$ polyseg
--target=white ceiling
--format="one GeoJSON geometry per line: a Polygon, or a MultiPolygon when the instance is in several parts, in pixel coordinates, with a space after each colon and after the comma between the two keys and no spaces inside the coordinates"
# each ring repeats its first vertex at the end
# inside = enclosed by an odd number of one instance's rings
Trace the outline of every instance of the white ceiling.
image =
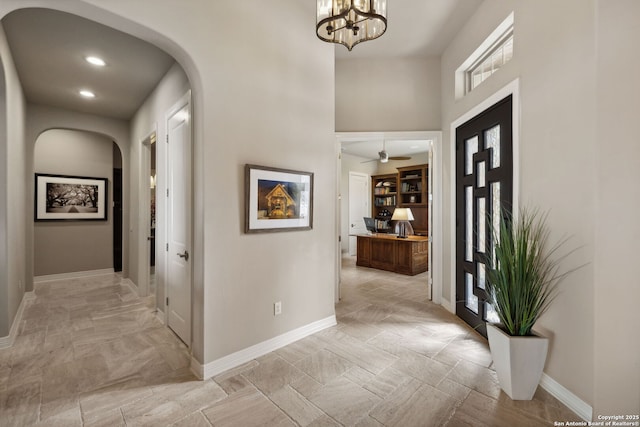
{"type": "Polygon", "coordinates": [[[385,136],[381,134],[380,135],[360,136],[349,138],[339,138],[341,142],[342,152],[368,160],[378,159],[378,152],[382,150],[384,145],[385,150],[390,157],[401,156],[410,156],[426,152],[431,148],[432,140],[421,137],[407,137],[403,139],[399,136],[385,136]]]}
{"type": "Polygon", "coordinates": [[[174,62],[173,58],[151,44],[111,28],[77,16],[47,9],[30,8],[13,11],[2,20],[12,54],[27,100],[32,103],[54,106],[66,109],[121,119],[130,119],[174,62]],[[107,65],[101,68],[92,66],[85,61],[85,55],[96,55],[105,60],[107,65]],[[82,89],[89,89],[97,95],[94,99],[82,99],[77,92],[82,89]]]}
{"type": "Polygon", "coordinates": [[[388,0],[387,9],[387,15],[388,23],[386,32],[380,38],[359,44],[350,52],[342,45],[335,45],[336,58],[340,59],[357,58],[384,58],[406,56],[440,56],[456,34],[481,4],[482,0],[388,0]]]}

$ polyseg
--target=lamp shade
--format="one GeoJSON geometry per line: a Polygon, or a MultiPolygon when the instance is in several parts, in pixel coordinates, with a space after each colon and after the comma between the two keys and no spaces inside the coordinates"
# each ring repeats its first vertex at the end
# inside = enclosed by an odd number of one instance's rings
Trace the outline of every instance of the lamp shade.
{"type": "Polygon", "coordinates": [[[410,221],[414,220],[414,217],[412,213],[410,208],[396,208],[392,216],[391,220],[398,221],[410,221]]]}

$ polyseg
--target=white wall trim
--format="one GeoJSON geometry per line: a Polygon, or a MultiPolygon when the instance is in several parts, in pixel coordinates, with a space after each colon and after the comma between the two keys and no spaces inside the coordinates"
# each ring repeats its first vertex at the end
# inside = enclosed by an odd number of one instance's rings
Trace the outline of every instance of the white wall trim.
{"type": "MultiPolygon", "coordinates": [[[[145,137],[139,141],[139,146],[140,152],[138,168],[139,173],[138,188],[139,201],[138,204],[138,214],[137,223],[141,225],[138,228],[138,243],[137,247],[138,253],[138,274],[136,279],[139,283],[137,290],[137,295],[143,297],[149,295],[150,281],[150,274],[149,270],[150,260],[150,243],[149,236],[151,228],[150,207],[150,188],[149,182],[151,162],[151,140],[154,139],[157,148],[158,144],[157,125],[154,123],[151,131],[147,133],[145,137]]],[[[158,166],[156,166],[156,173],[157,175],[158,166]]],[[[156,192],[158,187],[156,183],[156,192]]]]}
{"type": "MultiPolygon", "coordinates": [[[[336,137],[339,143],[354,141],[360,141],[381,142],[385,140],[429,140],[433,143],[431,147],[433,164],[429,164],[429,173],[432,184],[432,194],[433,200],[431,212],[433,223],[429,225],[432,240],[431,245],[434,255],[429,257],[436,262],[431,261],[431,268],[429,273],[432,289],[432,298],[435,303],[439,303],[442,293],[443,286],[442,279],[445,266],[443,247],[444,234],[442,232],[443,226],[444,212],[442,205],[443,186],[442,185],[444,173],[442,157],[443,149],[443,140],[442,131],[405,131],[383,132],[337,132],[336,137]]],[[[340,204],[337,205],[338,215],[340,214],[340,204]]],[[[341,258],[340,251],[337,258],[341,258]]]]}
{"type": "Polygon", "coordinates": [[[102,276],[100,275],[114,274],[114,268],[109,268],[105,269],[86,271],[72,272],[56,274],[37,276],[34,277],[34,283],[40,283],[52,281],[63,280],[83,277],[102,276]]]}
{"type": "Polygon", "coordinates": [[[543,373],[540,383],[540,386],[566,406],[573,411],[585,421],[591,421],[593,416],[593,408],[559,383],[545,373],[543,373]]]}
{"type": "Polygon", "coordinates": [[[164,325],[166,324],[165,319],[165,314],[162,310],[158,309],[156,309],[155,313],[155,317],[164,325]]]}
{"type": "Polygon", "coordinates": [[[444,298],[442,298],[442,300],[441,305],[448,311],[455,315],[455,303],[452,304],[451,301],[444,298]]]}
{"type": "Polygon", "coordinates": [[[131,290],[134,293],[139,297],[141,296],[139,287],[129,278],[126,278],[122,280],[122,284],[125,285],[127,285],[131,290]]]}
{"type": "Polygon", "coordinates": [[[8,336],[0,337],[0,349],[8,348],[12,346],[17,338],[19,326],[21,324],[24,310],[25,306],[31,301],[35,300],[36,297],[33,291],[29,292],[25,292],[23,296],[22,300],[19,306],[11,328],[8,336]]]}
{"type": "Polygon", "coordinates": [[[456,226],[456,163],[456,128],[473,118],[506,97],[512,94],[512,120],[513,142],[513,207],[519,206],[520,186],[520,87],[519,78],[516,78],[462,115],[451,123],[450,132],[450,168],[451,172],[450,187],[451,196],[450,209],[450,250],[451,294],[449,311],[456,313],[456,226]]]}
{"type": "Polygon", "coordinates": [[[314,322],[244,349],[221,358],[209,363],[202,365],[192,357],[191,364],[191,371],[200,379],[207,379],[259,357],[276,350],[301,339],[337,324],[335,314],[328,317],[314,322]]]}
{"type": "Polygon", "coordinates": [[[431,155],[432,164],[429,165],[429,172],[431,183],[431,195],[430,212],[432,224],[429,224],[429,231],[431,242],[431,249],[433,253],[429,255],[429,260],[431,272],[431,281],[432,299],[435,304],[442,304],[442,292],[444,285],[443,281],[444,263],[444,256],[443,241],[444,237],[443,230],[444,211],[442,202],[443,198],[443,188],[442,184],[444,180],[443,159],[443,143],[442,132],[438,132],[437,137],[432,140],[431,155]]]}

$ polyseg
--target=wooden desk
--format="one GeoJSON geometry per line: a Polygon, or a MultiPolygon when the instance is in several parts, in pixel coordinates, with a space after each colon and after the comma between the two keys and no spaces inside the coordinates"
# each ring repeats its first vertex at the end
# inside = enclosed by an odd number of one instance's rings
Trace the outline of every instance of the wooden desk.
{"type": "Polygon", "coordinates": [[[405,239],[398,238],[394,235],[378,234],[370,235],[357,235],[357,265],[385,270],[408,275],[415,275],[427,271],[428,267],[428,238],[424,236],[410,236],[405,239]]]}

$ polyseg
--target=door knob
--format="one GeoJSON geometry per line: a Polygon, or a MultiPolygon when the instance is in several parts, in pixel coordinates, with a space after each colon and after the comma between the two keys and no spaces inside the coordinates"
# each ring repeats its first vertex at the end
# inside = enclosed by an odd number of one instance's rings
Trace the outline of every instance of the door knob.
{"type": "Polygon", "coordinates": [[[177,253],[178,256],[185,259],[185,261],[188,261],[189,257],[189,255],[188,251],[184,250],[186,251],[182,254],[181,253],[177,253]]]}

